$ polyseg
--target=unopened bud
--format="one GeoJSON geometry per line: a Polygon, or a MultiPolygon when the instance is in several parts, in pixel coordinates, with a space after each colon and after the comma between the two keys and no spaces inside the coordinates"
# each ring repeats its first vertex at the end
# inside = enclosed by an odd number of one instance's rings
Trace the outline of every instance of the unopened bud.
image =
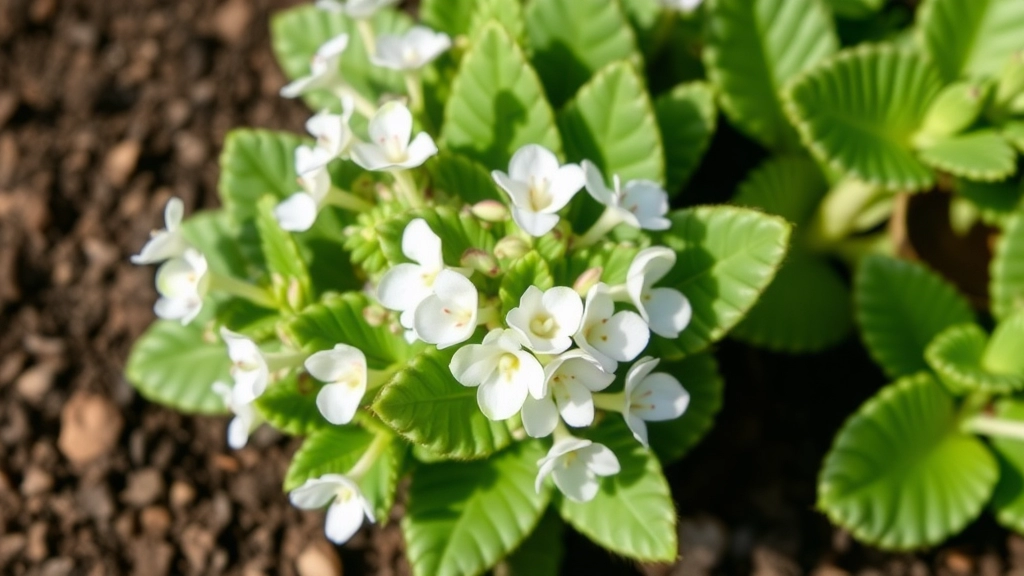
{"type": "Polygon", "coordinates": [[[302,287],[297,279],[293,278],[290,280],[286,290],[286,298],[288,303],[292,310],[300,310],[304,307],[303,296],[303,291],[302,287]]]}
{"type": "Polygon", "coordinates": [[[378,327],[382,326],[389,316],[388,312],[382,307],[376,304],[372,304],[363,309],[362,313],[363,317],[367,324],[373,327],[378,327]]]}
{"type": "Polygon", "coordinates": [[[498,241],[494,250],[494,255],[499,258],[504,259],[508,258],[513,259],[521,258],[530,251],[530,247],[528,243],[520,237],[514,236],[507,236],[498,241]]]}
{"type": "Polygon", "coordinates": [[[603,267],[592,267],[583,272],[576,280],[573,285],[573,288],[580,296],[585,297],[592,287],[599,282],[603,273],[603,267]]]}
{"type": "Polygon", "coordinates": [[[996,90],[995,102],[999,106],[1005,106],[1009,104],[1024,93],[1024,52],[1019,51],[1012,54],[1009,58],[1002,71],[996,90]]]}
{"type": "Polygon", "coordinates": [[[502,203],[496,200],[483,200],[473,205],[470,210],[472,214],[478,218],[487,222],[499,222],[506,221],[509,217],[509,212],[506,206],[502,203]]]}
{"type": "Polygon", "coordinates": [[[973,123],[978,117],[985,103],[990,87],[988,83],[957,82],[948,86],[939,93],[926,112],[920,133],[922,138],[947,136],[959,133],[973,123]]]}
{"type": "Polygon", "coordinates": [[[460,260],[461,266],[472,269],[490,277],[495,277],[501,272],[497,261],[494,256],[481,249],[475,248],[469,248],[463,254],[460,260]]]}

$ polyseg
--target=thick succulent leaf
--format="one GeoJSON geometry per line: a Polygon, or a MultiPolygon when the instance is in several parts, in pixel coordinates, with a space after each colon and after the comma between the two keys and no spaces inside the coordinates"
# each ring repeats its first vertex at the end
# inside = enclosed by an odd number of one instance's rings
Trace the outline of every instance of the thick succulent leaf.
{"type": "Polygon", "coordinates": [[[1006,59],[1015,51],[1024,47],[1020,32],[1024,27],[1024,4],[1016,0],[927,0],[922,5],[918,14],[918,29],[921,42],[945,80],[950,81],[963,77],[996,76],[1001,71],[1006,59]]]}
{"type": "Polygon", "coordinates": [[[922,161],[935,168],[955,175],[977,181],[992,182],[1005,179],[1016,171],[1016,151],[1006,139],[995,129],[983,129],[968,133],[946,137],[919,149],[919,156],[922,161]]]}
{"type": "MultiPolygon", "coordinates": [[[[631,64],[619,61],[603,68],[580,90],[572,101],[557,116],[568,160],[577,162],[586,159],[598,166],[610,182],[612,174],[618,174],[622,180],[644,179],[660,182],[664,182],[665,166],[662,144],[653,108],[642,79],[631,64]]],[[[547,4],[543,1],[536,4],[547,4]]]]}
{"type": "Polygon", "coordinates": [[[305,350],[311,352],[331,349],[337,344],[342,343],[357,347],[364,353],[369,368],[379,370],[387,369],[400,362],[405,362],[412,354],[414,348],[405,341],[401,330],[393,331],[387,321],[378,326],[368,323],[366,312],[369,307],[380,307],[364,294],[351,292],[343,294],[327,296],[318,303],[307,308],[292,319],[286,329],[292,340],[305,350]]]}
{"type": "Polygon", "coordinates": [[[850,292],[837,270],[825,259],[799,248],[793,248],[773,281],[747,315],[733,330],[732,337],[771,350],[794,353],[814,352],[836,345],[844,339],[853,325],[853,311],[850,299],[850,292]]]}
{"type": "Polygon", "coordinates": [[[468,214],[464,214],[451,207],[440,207],[411,210],[399,213],[378,224],[376,230],[381,249],[389,261],[393,264],[410,261],[402,251],[402,238],[406,228],[413,219],[423,219],[441,241],[443,259],[448,266],[459,266],[462,257],[466,250],[475,248],[492,254],[495,243],[495,239],[491,231],[481,225],[481,221],[468,214]]]}
{"type": "MultiPolygon", "coordinates": [[[[999,480],[995,488],[990,505],[999,523],[1011,530],[1019,533],[1024,532],[1024,440],[994,436],[989,441],[999,464],[999,480]]],[[[1024,401],[1012,398],[1003,398],[997,404],[997,415],[1001,418],[1024,423],[1024,401]]]]}
{"type": "Polygon", "coordinates": [[[666,188],[671,195],[679,193],[683,186],[698,167],[716,129],[717,113],[712,89],[707,83],[698,81],[681,84],[655,99],[654,108],[664,147],[666,188]]]}
{"type": "Polygon", "coordinates": [[[652,343],[660,356],[666,358],[677,358],[698,352],[720,339],[739,322],[771,282],[786,253],[792,227],[781,218],[742,208],[722,206],[687,209],[671,213],[672,228],[658,239],[678,254],[675,268],[658,285],[679,289],[689,300],[694,311],[691,322],[675,341],[652,335],[652,343]]]}
{"type": "Polygon", "coordinates": [[[941,81],[933,66],[919,53],[882,46],[866,46],[845,51],[829,62],[805,74],[790,84],[787,90],[787,112],[799,131],[804,144],[822,161],[841,174],[853,176],[868,183],[896,190],[917,190],[930,187],[935,180],[932,171],[917,159],[911,148],[911,141],[921,124],[929,104],[941,88],[941,81]]]}
{"type": "Polygon", "coordinates": [[[217,381],[228,383],[232,381],[229,373],[230,363],[225,345],[217,336],[204,328],[214,314],[212,304],[208,302],[199,316],[186,326],[172,320],[156,320],[134,344],[126,365],[126,377],[145,398],[187,413],[215,414],[225,412],[225,407],[221,397],[212,390],[212,384],[217,381]]]}
{"type": "Polygon", "coordinates": [[[929,369],[924,357],[925,349],[935,336],[950,326],[972,322],[974,315],[967,300],[950,284],[921,264],[879,256],[869,256],[863,260],[856,274],[855,285],[856,315],[863,339],[871,355],[883,368],[889,377],[896,378],[929,369]]]}
{"type": "Polygon", "coordinates": [[[427,168],[431,176],[433,189],[435,193],[441,192],[452,198],[459,198],[469,205],[485,200],[503,200],[503,194],[499,190],[489,172],[478,163],[466,157],[446,152],[442,152],[427,164],[427,168]]]}
{"type": "Polygon", "coordinates": [[[305,374],[292,374],[283,380],[272,384],[254,403],[260,415],[273,427],[289,435],[298,436],[306,435],[329,425],[320,412],[316,404],[316,396],[322,386],[319,382],[305,374]]]}
{"type": "Polygon", "coordinates": [[[1012,179],[994,183],[980,182],[959,178],[956,182],[956,190],[959,196],[967,200],[977,208],[983,221],[991,225],[1003,227],[1007,224],[1012,216],[1020,209],[1024,195],[1024,186],[1020,180],[1012,179]]]}
{"type": "Polygon", "coordinates": [[[640,63],[635,38],[619,3],[605,0],[532,0],[526,7],[526,31],[532,51],[532,61],[554,107],[560,107],[600,69],[617,60],[632,59],[640,63]]]}
{"type": "Polygon", "coordinates": [[[1002,234],[996,243],[993,259],[990,264],[990,274],[991,278],[989,287],[992,313],[997,319],[1007,318],[1019,309],[1024,308],[1024,217],[1019,212],[1009,220],[1002,234]]]}
{"type": "Polygon", "coordinates": [[[484,416],[478,405],[476,388],[462,386],[452,375],[449,366],[454,349],[434,350],[419,355],[384,387],[373,404],[374,410],[382,420],[412,443],[422,445],[435,454],[451,458],[474,459],[486,457],[512,443],[511,434],[506,422],[492,422],[484,416]]]}
{"type": "Polygon", "coordinates": [[[487,459],[473,462],[443,462],[421,466],[417,469],[409,488],[408,504],[402,524],[409,560],[415,576],[457,576],[482,574],[521,544],[538,524],[550,499],[550,489],[544,489],[538,494],[534,489],[537,461],[544,456],[544,450],[538,441],[531,440],[520,443],[487,459]]]}
{"type": "Polygon", "coordinates": [[[676,362],[663,362],[658,365],[658,371],[669,373],[676,377],[690,396],[690,401],[686,411],[681,417],[668,421],[648,423],[649,439],[651,447],[663,464],[667,464],[679,459],[697,444],[711,428],[715,418],[722,405],[724,381],[718,370],[717,362],[711,353],[700,353],[676,362]]]}
{"type": "Polygon", "coordinates": [[[926,348],[925,355],[928,364],[936,373],[944,385],[954,394],[961,395],[973,392],[982,392],[992,394],[1003,394],[1024,388],[1024,370],[1020,370],[1016,373],[1001,373],[997,371],[990,371],[985,360],[986,348],[989,338],[981,327],[972,323],[951,326],[937,335],[926,348]]]}
{"type": "Polygon", "coordinates": [[[462,59],[445,111],[445,120],[442,139],[448,149],[473,159],[490,169],[507,170],[509,159],[519,147],[531,143],[543,145],[557,154],[561,153],[561,143],[554,121],[554,116],[536,73],[526,60],[521,49],[500,25],[492,22],[482,30],[462,59]]]}
{"type": "Polygon", "coordinates": [[[854,19],[861,19],[866,18],[880,11],[887,0],[827,0],[827,4],[837,16],[854,19]]]}
{"type": "Polygon", "coordinates": [[[757,208],[782,217],[799,226],[810,220],[821,201],[828,191],[829,187],[824,175],[818,167],[811,159],[801,156],[776,156],[767,160],[750,173],[745,181],[741,183],[733,203],[742,206],[757,208]]]}
{"type": "Polygon", "coordinates": [[[996,460],[983,443],[973,436],[959,432],[954,400],[930,375],[920,374],[889,385],[867,402],[844,424],[824,462],[818,485],[818,505],[833,522],[849,530],[859,539],[883,548],[903,550],[933,545],[960,531],[979,514],[992,493],[998,477],[996,460]]]}
{"type": "Polygon", "coordinates": [[[511,309],[519,306],[521,297],[530,286],[535,286],[543,291],[552,287],[554,283],[549,265],[536,251],[532,251],[512,262],[501,278],[499,293],[501,304],[500,318],[505,318],[511,309]]]}
{"type": "Polygon", "coordinates": [[[548,508],[535,529],[515,551],[507,557],[503,563],[507,571],[506,576],[560,576],[564,552],[563,541],[564,523],[553,508],[548,508]]]}
{"type": "Polygon", "coordinates": [[[601,487],[596,497],[590,502],[578,503],[563,497],[557,500],[560,515],[575,529],[599,545],[613,552],[635,560],[659,562],[673,561],[677,555],[676,516],[668,484],[664,477],[658,458],[635,440],[621,418],[616,417],[605,421],[587,436],[595,442],[603,444],[613,451],[619,460],[621,471],[613,476],[601,478],[601,487]]]}
{"type": "Polygon", "coordinates": [[[707,46],[703,53],[708,76],[718,92],[723,111],[739,129],[770,149],[793,149],[797,147],[797,138],[787,121],[780,98],[781,90],[791,78],[813,67],[837,51],[839,44],[831,18],[821,2],[814,0],[713,0],[708,3],[707,46]]]}
{"type": "MultiPolygon", "coordinates": [[[[375,438],[374,434],[354,426],[329,426],[308,436],[295,454],[286,474],[283,490],[290,491],[300,486],[307,480],[329,474],[347,474],[365,452],[375,438]]],[[[364,475],[357,481],[363,496],[371,503],[377,522],[386,522],[394,499],[405,447],[397,439],[392,441],[376,459],[364,475]]]]}
{"type": "MultiPolygon", "coordinates": [[[[327,41],[343,33],[348,34],[350,41],[341,58],[340,67],[346,82],[373,103],[385,94],[405,94],[404,78],[398,71],[372,65],[357,28],[357,22],[343,14],[320,10],[313,5],[308,4],[279,13],[271,19],[271,40],[274,53],[282,69],[288,78],[292,80],[309,74],[311,60],[318,48],[327,41]]],[[[396,10],[381,10],[371,18],[370,23],[376,34],[398,34],[412,26],[412,20],[406,14],[396,10]]],[[[316,91],[304,96],[303,100],[313,109],[340,109],[339,99],[328,91],[316,91]]]]}

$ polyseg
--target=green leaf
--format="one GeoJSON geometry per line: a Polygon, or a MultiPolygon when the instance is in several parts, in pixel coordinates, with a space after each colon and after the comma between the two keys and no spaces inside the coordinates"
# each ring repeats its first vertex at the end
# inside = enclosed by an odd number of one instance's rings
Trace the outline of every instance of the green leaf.
{"type": "Polygon", "coordinates": [[[485,200],[503,200],[489,172],[482,166],[473,160],[459,155],[446,152],[442,152],[426,165],[431,177],[434,193],[441,192],[454,199],[460,199],[467,204],[473,204],[485,200]]]}
{"type": "Polygon", "coordinates": [[[669,12],[656,0],[621,0],[620,4],[633,29],[637,43],[646,58],[654,57],[667,39],[667,35],[672,31],[673,15],[669,12]]]}
{"type": "Polygon", "coordinates": [[[1024,121],[1009,121],[1002,128],[1002,135],[1009,141],[1022,153],[1024,153],[1024,121]]]}
{"type": "Polygon", "coordinates": [[[289,323],[286,329],[292,339],[305,350],[310,352],[330,349],[342,342],[360,349],[366,357],[368,367],[377,370],[384,370],[411,357],[413,349],[405,340],[401,330],[393,331],[387,321],[379,326],[371,326],[364,315],[368,307],[380,307],[364,294],[351,292],[343,294],[327,296],[319,303],[306,308],[289,323]]]}
{"type": "Polygon", "coordinates": [[[744,319],[734,329],[732,335],[738,339],[766,349],[795,353],[816,352],[840,343],[848,334],[853,324],[853,312],[850,300],[850,292],[838,271],[824,258],[808,253],[802,249],[794,248],[777,273],[776,277],[744,319]]]}
{"type": "Polygon", "coordinates": [[[1024,376],[1024,355],[1020,354],[1020,350],[1024,342],[1024,314],[1018,312],[1000,322],[996,327],[989,340],[980,364],[990,373],[1024,376]]]}
{"type": "MultiPolygon", "coordinates": [[[[342,14],[321,10],[312,5],[305,5],[276,14],[271,21],[271,37],[274,54],[287,77],[292,80],[309,74],[311,59],[319,47],[327,41],[343,33],[348,33],[350,40],[339,65],[346,83],[372,102],[376,101],[385,94],[405,94],[404,78],[399,72],[371,64],[367,51],[363,43],[355,20],[342,14]]],[[[399,34],[412,26],[412,22],[408,15],[396,10],[380,10],[368,21],[376,35],[399,34]]],[[[329,91],[316,91],[302,97],[312,109],[340,110],[340,101],[329,91]]]]}
{"type": "MultiPolygon", "coordinates": [[[[990,505],[998,522],[1009,529],[1019,533],[1024,531],[1024,440],[993,436],[989,441],[999,465],[999,479],[994,491],[990,505]]],[[[1012,398],[1003,398],[996,403],[997,414],[1000,418],[1019,422],[1024,421],[1024,401],[1012,398]]]]}
{"type": "MultiPolygon", "coordinates": [[[[375,434],[354,426],[329,426],[313,433],[306,438],[291,462],[284,481],[284,491],[291,491],[305,483],[308,479],[317,478],[326,474],[347,474],[375,440],[375,434]]],[[[393,503],[405,447],[393,439],[357,482],[363,495],[372,505],[377,522],[386,522],[393,503]]]]}
{"type": "Polygon", "coordinates": [[[239,223],[256,217],[258,200],[268,193],[280,200],[294,193],[297,189],[294,161],[294,151],[303,141],[300,137],[287,133],[262,130],[237,129],[227,134],[220,160],[221,175],[218,184],[218,193],[225,208],[239,223]]]}
{"type": "Polygon", "coordinates": [[[973,392],[983,392],[991,394],[1003,394],[1016,390],[1024,389],[1024,370],[1018,370],[1016,374],[991,372],[985,364],[986,348],[989,338],[982,328],[972,323],[951,326],[937,335],[926,348],[925,357],[928,363],[951,393],[961,395],[973,392]]]}
{"type": "Polygon", "coordinates": [[[304,302],[309,295],[311,281],[308,270],[296,244],[291,235],[280,227],[273,213],[277,200],[270,196],[264,196],[258,203],[258,211],[256,219],[256,225],[259,232],[263,254],[273,283],[280,296],[286,296],[291,283],[295,282],[300,289],[299,302],[304,302]]]}
{"type": "Polygon", "coordinates": [[[818,505],[833,522],[851,531],[856,538],[886,549],[906,550],[936,544],[961,530],[978,515],[992,493],[998,474],[995,460],[982,442],[972,436],[958,431],[958,418],[953,399],[930,375],[920,374],[897,381],[866,402],[843,426],[826,458],[819,480],[818,505]]]}
{"type": "Polygon", "coordinates": [[[442,253],[445,262],[450,266],[458,266],[465,251],[469,249],[482,250],[492,254],[496,240],[492,233],[481,225],[481,221],[469,214],[464,214],[449,207],[440,206],[435,208],[428,208],[406,211],[395,215],[377,225],[377,233],[383,253],[392,264],[409,261],[402,251],[402,238],[408,223],[417,218],[422,218],[436,235],[441,239],[442,253]]]}
{"type": "Polygon", "coordinates": [[[477,389],[460,385],[452,376],[449,365],[454,349],[432,350],[419,355],[384,387],[373,404],[374,410],[382,420],[412,443],[422,445],[435,454],[460,459],[476,459],[488,456],[510,444],[512,439],[508,426],[503,422],[492,422],[483,415],[477,404],[477,389]]]}
{"type": "Polygon", "coordinates": [[[217,381],[231,382],[229,371],[230,364],[225,344],[213,333],[204,329],[213,313],[211,303],[207,302],[199,316],[186,326],[171,320],[156,320],[135,343],[127,361],[126,377],[145,398],[187,413],[218,414],[226,411],[221,397],[213,391],[212,384],[217,381]]]}
{"type": "Polygon", "coordinates": [[[658,285],[679,289],[689,300],[694,311],[690,324],[674,342],[657,336],[651,340],[661,357],[677,358],[698,352],[720,339],[743,318],[771,282],[786,253],[792,227],[783,219],[747,209],[726,206],[689,208],[671,213],[672,228],[660,237],[660,242],[677,252],[677,263],[673,269],[658,285]]]}
{"type": "Polygon", "coordinates": [[[821,3],[815,0],[715,0],[708,3],[707,46],[702,54],[709,78],[719,94],[721,109],[741,131],[768,148],[787,150],[795,149],[798,141],[787,121],[780,98],[781,90],[790,79],[815,66],[836,52],[839,45],[830,16],[821,3]]]}
{"type": "Polygon", "coordinates": [[[467,33],[477,4],[479,0],[422,0],[419,9],[419,16],[424,24],[435,30],[446,33],[453,37],[467,33]]]}
{"type": "Polygon", "coordinates": [[[712,89],[706,82],[689,82],[677,86],[654,101],[654,108],[663,143],[666,171],[666,189],[672,195],[679,193],[682,187],[698,167],[716,129],[717,113],[712,89]]]}
{"type": "MultiPolygon", "coordinates": [[[[567,159],[574,161],[591,160],[604,174],[609,182],[613,174],[618,174],[624,182],[633,179],[645,179],[663,183],[665,170],[663,149],[653,108],[641,78],[628,62],[616,62],[600,70],[559,114],[558,121],[565,145],[567,159]]],[[[558,3],[539,1],[534,5],[547,5],[558,3]]],[[[615,3],[604,3],[611,7],[615,3]]]]}
{"type": "Polygon", "coordinates": [[[966,2],[959,0],[927,0],[921,6],[918,13],[918,26],[919,40],[947,82],[963,77],[996,76],[1001,70],[1006,60],[1014,51],[1024,47],[1019,33],[1024,27],[1024,4],[1015,0],[977,0],[966,2]]]}
{"type": "Polygon", "coordinates": [[[1000,320],[1008,317],[1024,306],[1024,218],[1019,211],[1007,223],[1002,234],[996,242],[993,258],[990,264],[990,274],[991,278],[989,288],[992,314],[1000,320]]]}
{"type": "Polygon", "coordinates": [[[445,120],[442,138],[444,147],[477,161],[487,168],[506,170],[512,154],[522,146],[531,143],[543,145],[557,154],[561,153],[561,143],[554,121],[554,115],[546,99],[539,79],[516,43],[500,25],[493,23],[484,28],[462,59],[445,111],[445,120]]]}
{"type": "Polygon", "coordinates": [[[519,306],[521,297],[530,286],[535,286],[542,290],[547,290],[554,285],[552,274],[548,264],[536,251],[531,251],[521,258],[514,261],[502,277],[499,292],[501,307],[500,317],[504,319],[511,309],[519,306]]]}
{"type": "Polygon", "coordinates": [[[676,515],[669,487],[656,456],[641,446],[633,437],[621,418],[614,417],[599,426],[587,436],[595,442],[603,444],[613,451],[619,460],[621,471],[613,476],[600,478],[601,487],[596,497],[589,502],[581,503],[562,498],[556,500],[560,514],[571,526],[599,545],[617,554],[640,561],[672,562],[677,556],[676,515]]]}
{"type": "Polygon", "coordinates": [[[933,66],[919,53],[883,46],[865,46],[842,52],[835,58],[807,73],[790,84],[787,93],[787,112],[797,128],[804,143],[820,161],[843,174],[853,176],[868,183],[895,190],[917,190],[932,187],[934,180],[933,172],[917,159],[911,148],[911,140],[920,127],[929,105],[941,88],[941,81],[933,66]]]}
{"type": "Polygon", "coordinates": [[[1012,216],[1021,206],[1024,195],[1024,187],[1019,180],[1008,180],[993,183],[977,182],[962,178],[957,178],[955,187],[959,196],[968,200],[979,210],[982,220],[990,225],[1004,227],[1009,221],[1012,216]]]}
{"type": "Polygon", "coordinates": [[[853,19],[865,19],[879,12],[887,0],[826,0],[829,6],[837,16],[853,19]]]}
{"type": "Polygon", "coordinates": [[[682,416],[673,420],[648,423],[649,437],[651,448],[665,464],[678,460],[697,444],[713,426],[714,419],[722,405],[724,382],[718,370],[717,362],[711,353],[700,353],[677,362],[659,363],[658,371],[670,373],[677,378],[690,396],[689,405],[682,416]]]}
{"type": "Polygon", "coordinates": [[[316,398],[321,386],[316,380],[305,374],[292,374],[283,380],[270,385],[262,395],[256,399],[255,404],[260,414],[270,425],[288,435],[297,436],[307,435],[317,430],[328,426],[328,422],[322,416],[316,404],[316,398]]]}
{"type": "Polygon", "coordinates": [[[967,300],[950,284],[920,264],[879,256],[869,256],[864,258],[856,274],[854,291],[856,315],[866,347],[876,362],[881,365],[889,377],[896,378],[929,369],[924,357],[925,349],[935,336],[952,325],[973,322],[974,315],[967,300]]]}
{"type": "Polygon", "coordinates": [[[920,160],[933,167],[958,176],[980,181],[991,182],[1002,180],[1016,172],[1016,151],[999,132],[993,129],[983,129],[967,133],[946,137],[919,149],[920,160]]]}
{"type": "Polygon", "coordinates": [[[244,236],[227,211],[223,210],[208,211],[204,210],[196,213],[182,223],[183,236],[202,253],[207,260],[209,268],[217,273],[241,279],[248,278],[254,274],[257,267],[262,267],[262,262],[253,262],[254,257],[261,257],[258,239],[244,236]]]}
{"type": "Polygon", "coordinates": [[[407,512],[401,523],[414,576],[457,576],[482,574],[522,543],[540,520],[550,498],[550,489],[545,489],[538,494],[534,489],[537,461],[545,455],[538,441],[525,441],[484,460],[472,462],[447,462],[425,465],[417,469],[409,489],[407,512]]]}
{"type": "Polygon", "coordinates": [[[468,32],[470,36],[474,36],[482,31],[490,21],[498,22],[513,39],[520,40],[524,37],[525,27],[525,20],[523,8],[519,1],[511,2],[504,0],[477,0],[477,4],[473,13],[468,32]]]}
{"type": "Polygon", "coordinates": [[[563,543],[564,524],[556,512],[548,507],[537,526],[515,551],[506,558],[504,564],[507,569],[506,576],[559,576],[564,554],[563,543]]]}
{"type": "Polygon", "coordinates": [[[641,247],[632,242],[617,242],[605,241],[586,248],[577,249],[572,252],[567,260],[555,263],[557,285],[573,285],[580,275],[592,268],[601,268],[600,281],[610,285],[616,285],[625,283],[629,267],[641,247]]]}
{"type": "Polygon", "coordinates": [[[533,55],[532,61],[554,106],[560,107],[599,70],[615,61],[629,59],[639,62],[635,38],[618,2],[603,0],[532,0],[526,7],[526,29],[533,55]]]}
{"type": "Polygon", "coordinates": [[[383,251],[379,235],[376,227],[404,211],[404,207],[396,203],[392,202],[378,205],[368,211],[360,213],[357,217],[357,222],[345,236],[343,247],[349,254],[353,262],[369,275],[381,274],[391,267],[383,251]]]}
{"type": "Polygon", "coordinates": [[[733,203],[739,205],[757,208],[782,217],[796,225],[802,225],[809,221],[828,191],[828,183],[821,171],[813,161],[803,156],[776,156],[767,160],[750,173],[745,181],[741,183],[733,203]]]}

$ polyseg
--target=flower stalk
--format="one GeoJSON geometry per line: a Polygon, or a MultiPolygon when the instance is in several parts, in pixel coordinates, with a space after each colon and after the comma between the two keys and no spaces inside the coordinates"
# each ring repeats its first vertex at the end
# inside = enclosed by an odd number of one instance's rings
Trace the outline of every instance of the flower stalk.
{"type": "Polygon", "coordinates": [[[209,289],[226,293],[230,295],[240,297],[248,300],[262,307],[271,308],[277,308],[277,302],[266,289],[257,286],[211,270],[208,272],[209,282],[209,289]]]}

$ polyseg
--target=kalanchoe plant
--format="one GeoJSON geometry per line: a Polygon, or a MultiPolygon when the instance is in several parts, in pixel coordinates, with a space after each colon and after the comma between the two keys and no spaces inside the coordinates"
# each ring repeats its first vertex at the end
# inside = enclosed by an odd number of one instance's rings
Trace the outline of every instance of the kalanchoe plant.
{"type": "Polygon", "coordinates": [[[1024,406],[1017,397],[1024,388],[1024,280],[1019,270],[1024,247],[1024,213],[1012,218],[999,242],[991,268],[990,294],[994,327],[986,329],[965,299],[955,288],[921,264],[877,256],[866,258],[856,273],[857,319],[867,348],[893,382],[868,401],[845,423],[824,463],[819,482],[818,505],[835,522],[849,529],[856,537],[884,548],[911,549],[936,544],[960,531],[987,507],[1005,527],[1020,532],[1024,528],[1024,406]]]}
{"type": "MultiPolygon", "coordinates": [[[[402,527],[412,568],[418,575],[479,574],[502,562],[511,570],[532,554],[556,560],[563,520],[612,552],[640,560],[670,561],[677,555],[674,506],[660,466],[680,458],[708,429],[721,401],[721,381],[708,348],[738,323],[771,281],[785,254],[791,227],[781,218],[738,207],[701,207],[670,211],[669,202],[699,162],[714,125],[710,92],[701,82],[682,83],[653,100],[637,65],[666,46],[669,30],[696,2],[620,4],[603,0],[537,0],[521,6],[516,2],[425,0],[419,25],[388,1],[325,1],[283,13],[273,21],[275,51],[291,81],[281,95],[302,98],[315,110],[305,136],[255,130],[235,130],[224,145],[219,191],[224,208],[185,219],[178,199],[168,203],[166,225],[134,260],[158,264],[158,320],[137,343],[128,362],[128,377],[146,397],[195,413],[232,412],[228,443],[239,449],[261,423],[305,439],[288,470],[284,488],[299,508],[326,508],[326,535],[341,544],[364,524],[387,522],[401,478],[409,477],[402,527]]],[[[553,565],[531,565],[530,574],[553,574],[553,565]]]]}

